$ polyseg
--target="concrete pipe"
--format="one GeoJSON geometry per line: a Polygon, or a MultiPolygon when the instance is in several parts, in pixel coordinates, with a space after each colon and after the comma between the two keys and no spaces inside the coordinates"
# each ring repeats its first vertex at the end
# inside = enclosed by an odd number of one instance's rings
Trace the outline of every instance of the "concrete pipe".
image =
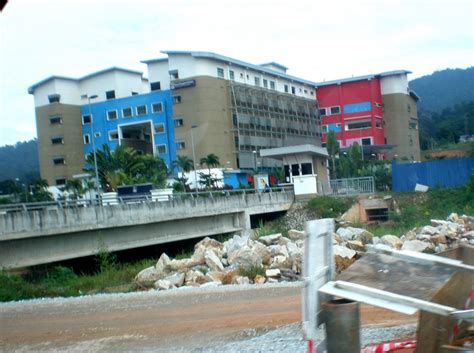
{"type": "Polygon", "coordinates": [[[327,353],[360,353],[360,324],[359,303],[345,299],[340,299],[322,303],[322,306],[326,331],[326,337],[327,353]]]}

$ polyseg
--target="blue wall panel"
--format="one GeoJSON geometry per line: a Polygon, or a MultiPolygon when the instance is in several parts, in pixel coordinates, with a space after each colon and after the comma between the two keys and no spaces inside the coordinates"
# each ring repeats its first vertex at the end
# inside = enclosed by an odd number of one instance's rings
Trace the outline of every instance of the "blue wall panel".
{"type": "Polygon", "coordinates": [[[464,185],[474,171],[474,158],[458,158],[454,159],[439,160],[420,163],[400,163],[392,162],[392,190],[398,192],[404,192],[413,191],[417,183],[432,187],[443,187],[447,188],[454,187],[458,187],[464,185]]]}
{"type": "MultiPolygon", "coordinates": [[[[176,150],[174,134],[173,107],[171,94],[169,90],[166,91],[159,91],[117,99],[114,99],[95,103],[91,102],[91,107],[93,118],[93,127],[94,133],[100,133],[100,136],[95,138],[96,149],[101,149],[103,144],[107,144],[113,151],[118,144],[117,140],[109,140],[109,132],[118,130],[118,126],[121,125],[150,121],[154,124],[164,123],[165,133],[153,133],[153,137],[155,146],[163,144],[166,145],[166,152],[159,155],[169,167],[176,156],[176,150]],[[163,106],[163,111],[158,113],[152,113],[152,104],[161,102],[163,106]],[[118,118],[114,120],[107,120],[107,110],[117,110],[118,118]],[[137,116],[136,107],[142,105],[147,105],[147,114],[143,115],[137,116]],[[124,118],[122,110],[125,108],[132,108],[132,117],[124,118]]],[[[84,144],[84,154],[86,155],[92,152],[92,143],[84,144]]],[[[89,106],[86,104],[81,107],[81,115],[89,115],[89,106]]],[[[83,125],[82,130],[83,135],[91,133],[91,125],[83,125]]]]}
{"type": "Polygon", "coordinates": [[[371,110],[371,103],[369,100],[368,102],[364,102],[349,104],[344,105],[344,113],[347,114],[360,112],[369,111],[371,110]]]}

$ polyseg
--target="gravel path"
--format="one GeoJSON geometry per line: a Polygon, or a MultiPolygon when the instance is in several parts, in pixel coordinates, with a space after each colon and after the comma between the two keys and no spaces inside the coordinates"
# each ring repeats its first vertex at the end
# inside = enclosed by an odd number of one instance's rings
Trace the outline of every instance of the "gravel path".
{"type": "MultiPolygon", "coordinates": [[[[83,352],[109,352],[126,351],[159,352],[303,352],[307,349],[300,330],[301,312],[301,282],[277,284],[224,286],[215,288],[200,288],[120,294],[95,295],[76,298],[61,298],[33,300],[0,304],[0,352],[62,352],[66,351],[83,352]]],[[[408,317],[368,306],[361,306],[361,320],[364,325],[399,325],[413,321],[414,317],[408,317]]],[[[363,342],[378,342],[391,339],[390,331],[399,336],[413,335],[415,328],[411,326],[399,328],[366,328],[363,332],[363,342]]]]}

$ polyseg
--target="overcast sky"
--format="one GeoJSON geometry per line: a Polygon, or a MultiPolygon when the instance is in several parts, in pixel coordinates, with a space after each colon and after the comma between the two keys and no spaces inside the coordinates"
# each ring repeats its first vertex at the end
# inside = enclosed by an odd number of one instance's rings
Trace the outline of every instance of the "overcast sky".
{"type": "Polygon", "coordinates": [[[146,72],[141,60],[160,57],[160,50],[189,50],[210,51],[256,64],[271,61],[275,61],[289,67],[289,74],[315,81],[320,81],[400,69],[411,70],[410,80],[446,68],[464,68],[474,65],[474,0],[358,0],[262,1],[254,0],[228,1],[132,0],[9,0],[0,17],[0,146],[30,139],[36,136],[33,96],[26,93],[29,86],[53,74],[77,77],[112,66],[119,66],[146,72]]]}

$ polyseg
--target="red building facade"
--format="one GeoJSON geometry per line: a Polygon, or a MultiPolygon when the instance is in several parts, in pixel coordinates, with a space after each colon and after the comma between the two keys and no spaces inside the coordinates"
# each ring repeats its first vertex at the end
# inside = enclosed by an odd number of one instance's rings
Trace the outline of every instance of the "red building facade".
{"type": "Polygon", "coordinates": [[[382,101],[382,97],[380,77],[369,77],[349,79],[320,83],[316,89],[316,94],[320,109],[322,128],[322,142],[325,143],[328,131],[334,131],[339,142],[342,148],[348,147],[356,142],[360,145],[373,147],[365,149],[377,155],[379,159],[385,158],[384,148],[383,147],[386,143],[384,129],[384,115],[382,101]]]}

